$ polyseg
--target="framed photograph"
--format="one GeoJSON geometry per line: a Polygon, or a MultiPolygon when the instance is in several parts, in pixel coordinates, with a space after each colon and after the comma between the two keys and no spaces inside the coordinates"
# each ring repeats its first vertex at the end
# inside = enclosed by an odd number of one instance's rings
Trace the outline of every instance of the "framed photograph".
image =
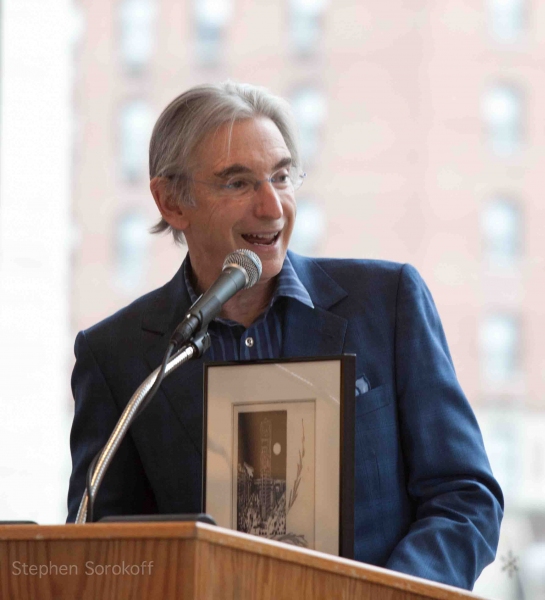
{"type": "Polygon", "coordinates": [[[203,511],[210,514],[220,526],[347,558],[353,558],[354,526],[354,433],[355,355],[328,357],[213,363],[205,364],[203,459],[203,511]]]}

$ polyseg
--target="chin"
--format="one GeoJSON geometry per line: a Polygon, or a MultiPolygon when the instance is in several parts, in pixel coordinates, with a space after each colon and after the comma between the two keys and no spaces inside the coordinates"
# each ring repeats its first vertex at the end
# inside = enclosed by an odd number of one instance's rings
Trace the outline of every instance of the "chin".
{"type": "Polygon", "coordinates": [[[282,268],[283,264],[283,259],[272,260],[270,261],[266,260],[262,260],[262,271],[261,280],[265,281],[273,278],[277,276],[280,272],[282,268]]]}

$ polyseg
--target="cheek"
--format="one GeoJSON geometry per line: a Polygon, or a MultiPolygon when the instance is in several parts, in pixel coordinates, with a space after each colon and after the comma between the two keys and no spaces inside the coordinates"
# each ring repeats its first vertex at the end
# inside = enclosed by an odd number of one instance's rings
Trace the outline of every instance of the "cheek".
{"type": "Polygon", "coordinates": [[[237,229],[238,223],[244,222],[247,217],[248,208],[245,204],[239,201],[232,201],[227,205],[216,208],[213,213],[209,215],[209,223],[210,233],[223,238],[230,236],[232,231],[237,229]]]}
{"type": "Polygon", "coordinates": [[[285,205],[284,211],[286,215],[290,220],[291,218],[291,227],[293,227],[297,212],[297,206],[294,198],[285,205]]]}
{"type": "Polygon", "coordinates": [[[209,209],[206,216],[206,222],[211,232],[225,229],[230,220],[230,216],[232,213],[231,208],[216,202],[209,209]]]}

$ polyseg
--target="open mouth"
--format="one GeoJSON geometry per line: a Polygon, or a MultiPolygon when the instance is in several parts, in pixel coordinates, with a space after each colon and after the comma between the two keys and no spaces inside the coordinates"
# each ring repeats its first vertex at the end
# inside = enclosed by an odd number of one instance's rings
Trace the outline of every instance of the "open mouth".
{"type": "Polygon", "coordinates": [[[259,234],[255,233],[247,234],[242,234],[243,239],[250,244],[258,246],[269,246],[274,244],[278,238],[281,232],[276,232],[274,233],[265,233],[259,234]]]}

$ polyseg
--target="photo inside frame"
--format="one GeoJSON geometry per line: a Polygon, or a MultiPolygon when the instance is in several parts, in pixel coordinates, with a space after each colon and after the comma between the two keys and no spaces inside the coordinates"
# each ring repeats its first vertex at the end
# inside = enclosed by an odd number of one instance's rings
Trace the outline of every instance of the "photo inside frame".
{"type": "Polygon", "coordinates": [[[313,549],[315,545],[315,436],[316,404],[314,400],[298,400],[261,403],[233,404],[233,478],[231,527],[239,531],[313,549]]]}

